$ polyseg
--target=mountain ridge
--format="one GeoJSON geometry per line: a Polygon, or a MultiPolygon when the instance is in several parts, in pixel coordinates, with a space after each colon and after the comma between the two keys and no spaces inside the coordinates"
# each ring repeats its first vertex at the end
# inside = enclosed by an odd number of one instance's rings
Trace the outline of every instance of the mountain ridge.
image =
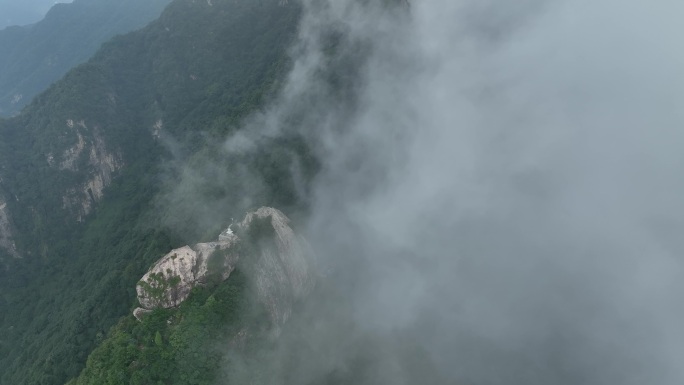
{"type": "Polygon", "coordinates": [[[41,21],[27,26],[12,26],[0,31],[0,51],[5,52],[0,58],[0,115],[10,116],[17,113],[37,95],[75,66],[84,62],[95,53],[101,44],[114,36],[140,28],[157,17],[170,0],[124,0],[120,1],[102,0],[77,0],[72,3],[56,3],[41,21]]]}
{"type": "MultiPolygon", "coordinates": [[[[213,224],[186,224],[187,228],[169,225],[170,208],[159,211],[154,200],[178,171],[164,165],[182,164],[201,154],[208,137],[223,136],[236,129],[238,123],[261,105],[262,100],[274,91],[288,67],[287,48],[295,32],[299,11],[295,5],[281,6],[276,2],[262,2],[215,0],[210,3],[187,0],[175,0],[149,27],[109,40],[88,62],[81,64],[33,100],[18,116],[0,121],[0,189],[9,225],[1,228],[5,246],[12,241],[21,259],[14,258],[6,248],[0,248],[0,343],[0,384],[62,384],[80,373],[90,351],[111,326],[132,310],[135,283],[159,255],[190,240],[196,242],[213,229],[213,224]],[[166,146],[173,140],[182,147],[180,160],[166,146]]],[[[296,203],[293,183],[286,173],[302,145],[294,138],[273,139],[258,158],[238,160],[257,173],[268,173],[262,193],[254,202],[286,208],[296,203]]],[[[239,202],[247,187],[236,178],[221,191],[207,191],[227,208],[223,215],[235,215],[243,208],[226,206],[229,202],[239,202]]],[[[226,170],[236,169],[233,162],[226,164],[226,170]]]]}

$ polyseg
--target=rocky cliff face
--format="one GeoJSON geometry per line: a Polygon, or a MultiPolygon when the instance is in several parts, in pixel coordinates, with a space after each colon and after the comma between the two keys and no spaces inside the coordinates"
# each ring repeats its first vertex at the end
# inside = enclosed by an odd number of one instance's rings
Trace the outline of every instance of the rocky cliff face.
{"type": "Polygon", "coordinates": [[[178,306],[186,299],[194,286],[206,283],[210,275],[215,273],[223,280],[228,278],[239,258],[237,254],[229,249],[233,245],[233,241],[222,241],[218,242],[204,243],[197,244],[192,247],[187,246],[171,251],[155,264],[141,280],[137,287],[138,298],[142,307],[146,309],[152,309],[160,307],[169,308],[178,306]]]}
{"type": "Polygon", "coordinates": [[[56,157],[53,153],[47,154],[46,159],[49,166],[61,172],[72,173],[87,172],[87,177],[79,184],[68,189],[62,196],[63,208],[71,212],[75,219],[80,222],[91,212],[95,204],[103,198],[105,188],[111,183],[114,173],[123,167],[123,162],[120,155],[109,149],[97,125],[89,128],[84,119],[77,120],[69,118],[65,123],[65,128],[75,136],[75,143],[56,157]]]}
{"type": "MultiPolygon", "coordinates": [[[[0,175],[0,249],[4,251],[11,256],[15,258],[19,257],[14,239],[10,213],[4,193],[2,190],[3,179],[0,175]]],[[[2,262],[1,258],[0,262],[2,262]]]]}
{"type": "Polygon", "coordinates": [[[7,208],[7,204],[5,200],[0,196],[0,248],[4,249],[8,254],[14,257],[18,257],[18,255],[12,232],[9,213],[7,208]]]}
{"type": "Polygon", "coordinates": [[[226,280],[239,262],[254,285],[259,300],[266,308],[273,325],[279,326],[286,322],[290,315],[295,302],[307,296],[314,286],[314,277],[311,250],[305,239],[294,232],[287,217],[277,209],[264,207],[248,214],[243,221],[224,231],[216,242],[202,243],[173,250],[158,261],[143,277],[137,286],[138,298],[141,306],[133,314],[139,318],[148,311],[158,307],[169,308],[178,306],[187,298],[194,286],[206,284],[210,279],[226,280]]]}
{"type": "Polygon", "coordinates": [[[104,129],[97,123],[92,123],[82,119],[64,119],[57,134],[47,129],[44,137],[32,138],[28,132],[16,135],[23,126],[17,126],[0,131],[8,140],[0,150],[0,168],[4,175],[0,176],[0,249],[15,258],[48,249],[44,247],[36,247],[31,251],[27,244],[36,245],[45,240],[44,235],[27,242],[18,241],[21,237],[28,238],[33,230],[37,236],[50,228],[83,222],[105,195],[106,189],[125,165],[121,151],[107,142],[104,129]],[[36,159],[21,145],[30,145],[36,159]],[[24,137],[18,145],[9,139],[17,140],[17,137],[24,137]]]}
{"type": "Polygon", "coordinates": [[[262,207],[256,211],[248,214],[240,224],[241,229],[255,229],[255,221],[269,219],[273,230],[273,234],[252,234],[251,242],[263,242],[270,243],[276,247],[269,247],[263,244],[257,245],[258,255],[250,255],[247,272],[253,280],[260,300],[266,307],[272,320],[275,325],[282,325],[290,316],[292,307],[296,301],[306,296],[313,287],[314,281],[312,276],[311,253],[308,243],[305,239],[295,233],[291,227],[289,219],[278,210],[266,207],[262,207]],[[259,235],[266,235],[265,239],[259,239],[259,235]]]}

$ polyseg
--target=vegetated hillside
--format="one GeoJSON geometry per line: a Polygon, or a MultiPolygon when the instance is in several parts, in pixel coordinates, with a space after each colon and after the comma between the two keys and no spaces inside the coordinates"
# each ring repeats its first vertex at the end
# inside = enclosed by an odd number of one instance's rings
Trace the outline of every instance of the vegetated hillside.
{"type": "Polygon", "coordinates": [[[215,344],[216,340],[229,340],[240,332],[243,322],[258,327],[258,310],[250,307],[247,281],[240,270],[236,270],[228,281],[207,287],[199,287],[194,290],[190,299],[176,309],[157,309],[140,322],[131,316],[121,320],[89,358],[87,367],[81,376],[68,384],[116,385],[121,384],[210,384],[215,381],[225,348],[215,344]]]}
{"type": "MultiPolygon", "coordinates": [[[[249,269],[237,265],[238,281],[229,280],[217,286],[197,286],[177,309],[155,310],[148,318],[142,308],[135,315],[143,320],[139,323],[131,316],[124,317],[107,335],[89,357],[86,369],[69,384],[152,384],[286,384],[299,385],[368,384],[393,383],[378,374],[378,367],[396,366],[397,376],[407,383],[441,384],[445,382],[436,371],[429,354],[419,348],[420,344],[399,332],[381,337],[358,329],[348,293],[338,293],[323,283],[292,312],[292,322],[285,322],[279,338],[268,338],[263,329],[264,317],[258,317],[259,309],[246,310],[255,302],[244,302],[249,282],[249,269]],[[302,333],[302,329],[323,331],[313,334],[302,333]],[[227,290],[233,283],[241,286],[227,290]],[[361,354],[340,352],[350,350],[361,354]],[[321,361],[329,361],[320,367],[321,361]]],[[[355,45],[354,50],[338,49],[344,43],[342,33],[330,33],[324,43],[329,66],[316,74],[322,79],[318,85],[329,86],[332,97],[341,103],[354,104],[354,84],[359,81],[359,67],[363,65],[364,45],[355,45]]],[[[183,290],[176,291],[187,279],[174,276],[177,264],[196,277],[193,260],[206,246],[173,250],[149,271],[158,274],[141,286],[145,292],[151,288],[176,288],[169,291],[170,297],[162,296],[167,291],[154,291],[158,303],[171,303],[185,296],[183,290]],[[166,280],[160,278],[159,273],[165,271],[166,280]]],[[[271,197],[278,200],[277,206],[292,204],[286,177],[289,170],[272,166],[281,162],[268,160],[261,164],[259,158],[266,159],[263,152],[257,159],[249,159],[247,163],[255,164],[268,178],[271,188],[271,197]]],[[[224,196],[245,181],[237,175],[238,185],[229,178],[206,184],[206,193],[201,199],[211,201],[210,207],[223,207],[214,195],[224,196]]],[[[194,180],[205,180],[221,174],[193,167],[200,175],[194,180]]],[[[293,140],[294,151],[303,154],[305,147],[293,140]]],[[[139,301],[143,308],[150,309],[147,294],[139,301]]],[[[201,158],[217,159],[208,151],[201,151],[201,158]]],[[[269,154],[279,151],[283,146],[268,146],[269,154]]],[[[266,281],[277,282],[277,275],[270,274],[266,281]]],[[[230,163],[219,163],[219,167],[230,167],[230,163]]],[[[183,233],[192,233],[192,228],[184,228],[183,233]]],[[[290,114],[307,113],[287,110],[290,114]]],[[[311,111],[311,104],[303,108],[311,111]]],[[[180,216],[188,219],[184,211],[180,216]]]]}
{"type": "Polygon", "coordinates": [[[68,4],[55,4],[42,21],[28,26],[15,26],[0,30],[0,100],[0,115],[8,116],[17,113],[37,95],[75,66],[84,62],[95,53],[102,43],[116,35],[128,32],[142,27],[157,17],[170,0],[77,0],[68,4]]]}
{"type": "MultiPolygon", "coordinates": [[[[164,185],[159,177],[163,164],[170,154],[161,143],[174,141],[183,163],[201,156],[205,135],[226,136],[242,118],[253,112],[274,89],[288,67],[286,49],[296,29],[300,9],[293,5],[280,5],[278,1],[224,0],[201,1],[177,0],[171,3],[158,20],[142,30],[108,41],[91,60],[73,70],[36,99],[18,117],[0,121],[0,220],[6,221],[0,232],[0,384],[62,384],[80,373],[91,350],[106,334],[108,329],[133,309],[136,282],[154,260],[187,239],[194,240],[211,229],[205,226],[193,226],[186,232],[170,231],[160,219],[165,215],[152,203],[164,185]]],[[[290,164],[301,155],[304,172],[316,169],[301,141],[295,137],[270,140],[257,157],[229,159],[221,167],[230,170],[239,166],[264,175],[265,187],[253,202],[287,208],[297,204],[293,182],[288,179],[290,164]]],[[[245,192],[238,178],[228,179],[222,189],[208,189],[205,194],[224,204],[215,210],[225,209],[225,219],[235,214],[227,203],[245,192]]]]}
{"type": "Polygon", "coordinates": [[[276,335],[290,316],[294,305],[309,296],[315,282],[313,266],[306,241],[289,227],[290,220],[276,209],[263,207],[258,210],[248,213],[244,220],[219,236],[218,242],[204,243],[171,251],[138,283],[139,301],[149,308],[136,313],[140,322],[129,316],[123,319],[89,357],[87,366],[74,384],[147,384],[151,383],[180,384],[215,383],[226,351],[232,349],[239,354],[267,337],[276,335]],[[189,275],[198,280],[189,281],[189,275]],[[160,266],[168,270],[157,270],[160,266]]]}

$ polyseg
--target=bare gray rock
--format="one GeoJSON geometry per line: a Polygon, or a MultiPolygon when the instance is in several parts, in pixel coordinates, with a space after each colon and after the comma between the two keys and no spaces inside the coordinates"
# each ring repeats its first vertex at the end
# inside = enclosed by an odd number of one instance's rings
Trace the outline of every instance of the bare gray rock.
{"type": "Polygon", "coordinates": [[[212,275],[222,280],[228,279],[238,262],[243,259],[245,272],[254,284],[259,301],[265,306],[272,322],[276,327],[282,325],[290,316],[294,303],[308,295],[313,288],[315,282],[311,248],[306,240],[291,228],[289,219],[276,208],[263,207],[255,211],[248,213],[243,221],[229,228],[220,234],[218,241],[187,246],[172,251],[159,260],[143,277],[136,287],[141,308],[136,309],[137,314],[144,314],[144,310],[176,307],[186,300],[194,286],[206,284],[212,275]]]}
{"type": "Polygon", "coordinates": [[[139,321],[143,321],[141,320],[148,314],[152,312],[152,310],[145,309],[138,307],[133,312],[134,317],[139,321]]]}
{"type": "Polygon", "coordinates": [[[124,166],[121,155],[111,150],[105,141],[97,124],[90,128],[83,119],[79,120],[67,119],[66,126],[75,136],[75,143],[58,157],[59,164],[57,164],[55,156],[51,153],[47,155],[47,162],[52,167],[57,167],[61,171],[68,171],[75,172],[80,171],[78,165],[82,158],[87,157],[86,167],[89,172],[87,178],[77,185],[68,189],[62,197],[63,208],[71,211],[75,215],[77,222],[82,222],[95,206],[104,196],[104,191],[111,183],[116,172],[124,166]],[[85,135],[86,131],[90,135],[85,135]]]}
{"type": "Polygon", "coordinates": [[[15,243],[13,239],[12,229],[11,225],[9,212],[7,208],[7,204],[0,196],[0,248],[4,249],[12,256],[16,258],[19,257],[15,243]]]}
{"type": "Polygon", "coordinates": [[[238,261],[238,256],[234,253],[227,250],[235,241],[222,241],[224,242],[200,243],[192,247],[186,246],[171,251],[156,263],[143,277],[137,286],[138,299],[142,307],[148,309],[177,307],[188,297],[193,287],[197,285],[206,283],[209,273],[216,273],[221,275],[221,279],[227,279],[238,261]],[[216,267],[222,271],[210,272],[210,261],[213,256],[221,259],[216,267]]]}
{"type": "Polygon", "coordinates": [[[283,213],[276,209],[267,207],[262,207],[256,211],[248,214],[239,226],[243,229],[249,229],[256,218],[264,219],[270,217],[274,233],[275,249],[261,246],[259,255],[252,257],[254,262],[248,272],[254,281],[260,301],[265,305],[274,324],[281,325],[289,318],[294,302],[305,297],[312,289],[314,285],[314,277],[312,273],[311,252],[308,242],[302,237],[296,234],[290,226],[290,220],[283,213]]]}

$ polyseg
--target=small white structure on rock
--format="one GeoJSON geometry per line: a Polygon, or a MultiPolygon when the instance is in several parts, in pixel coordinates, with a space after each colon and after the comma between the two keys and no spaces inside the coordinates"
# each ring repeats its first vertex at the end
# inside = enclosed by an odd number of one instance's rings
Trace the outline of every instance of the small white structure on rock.
{"type": "Polygon", "coordinates": [[[314,271],[310,246],[303,237],[296,234],[289,225],[290,221],[283,213],[273,208],[263,207],[255,211],[248,213],[243,221],[230,227],[220,234],[217,242],[202,243],[173,250],[158,261],[143,277],[136,287],[141,308],[134,310],[134,315],[139,319],[152,309],[177,307],[187,299],[193,287],[207,283],[210,274],[219,275],[222,280],[227,280],[241,258],[249,258],[249,267],[244,271],[255,285],[259,301],[264,304],[274,325],[282,325],[289,317],[294,303],[309,294],[314,284],[314,271]],[[241,242],[254,242],[254,239],[241,239],[240,236],[249,238],[254,220],[270,218],[269,224],[272,230],[269,235],[272,247],[236,247],[241,242]],[[240,255],[250,250],[254,255],[240,255]]]}

